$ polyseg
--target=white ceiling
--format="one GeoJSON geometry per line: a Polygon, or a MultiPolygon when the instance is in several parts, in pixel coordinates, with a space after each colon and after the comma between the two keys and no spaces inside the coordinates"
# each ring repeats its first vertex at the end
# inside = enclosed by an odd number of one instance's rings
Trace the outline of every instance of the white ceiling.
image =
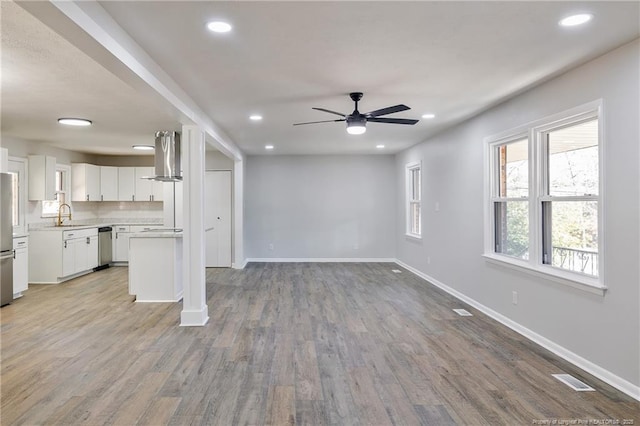
{"type": "MultiPolygon", "coordinates": [[[[265,144],[273,144],[277,154],[332,153],[374,153],[376,144],[384,144],[386,153],[402,150],[523,90],[640,36],[639,2],[320,2],[108,1],[99,3],[117,22],[246,154],[263,154],[265,144]],[[411,126],[369,123],[365,136],[347,135],[344,122],[292,127],[292,123],[338,118],[310,108],[317,106],[349,114],[354,107],[347,94],[353,91],[365,92],[359,108],[363,112],[402,103],[413,109],[391,117],[416,118],[429,111],[437,117],[411,126]],[[592,22],[582,27],[568,29],[557,26],[559,18],[585,10],[595,15],[592,22]],[[225,19],[235,27],[230,34],[216,35],[205,30],[207,20],[225,19]],[[256,113],[265,117],[262,122],[251,122],[247,116],[256,113]]],[[[2,133],[47,142],[78,151],[128,154],[133,143],[151,143],[154,130],[180,127],[179,118],[123,82],[13,4],[2,3],[2,133]],[[66,115],[93,118],[95,125],[89,129],[60,129],[54,119],[66,115]]]]}

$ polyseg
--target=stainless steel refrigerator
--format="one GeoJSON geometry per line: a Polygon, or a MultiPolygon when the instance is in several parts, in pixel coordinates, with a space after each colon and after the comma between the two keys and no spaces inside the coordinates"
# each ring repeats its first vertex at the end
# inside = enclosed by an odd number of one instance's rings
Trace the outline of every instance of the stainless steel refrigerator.
{"type": "Polygon", "coordinates": [[[14,258],[13,241],[12,212],[12,176],[7,173],[0,173],[0,307],[9,304],[13,299],[13,262],[14,258]]]}

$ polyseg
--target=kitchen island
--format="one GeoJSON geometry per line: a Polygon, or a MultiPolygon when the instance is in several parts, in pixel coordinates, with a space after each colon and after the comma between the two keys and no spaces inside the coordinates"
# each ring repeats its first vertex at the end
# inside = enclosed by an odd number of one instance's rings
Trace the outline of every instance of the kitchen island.
{"type": "Polygon", "coordinates": [[[129,241],[129,294],[136,296],[136,302],[176,302],[182,299],[183,290],[182,275],[182,230],[174,229],[153,229],[146,231],[131,234],[129,241]]]}

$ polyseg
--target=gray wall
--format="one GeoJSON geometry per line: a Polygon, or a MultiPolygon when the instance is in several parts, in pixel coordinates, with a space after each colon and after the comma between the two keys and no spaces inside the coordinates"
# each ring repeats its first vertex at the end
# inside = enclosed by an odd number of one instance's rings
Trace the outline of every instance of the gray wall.
{"type": "Polygon", "coordinates": [[[399,207],[397,217],[397,258],[418,270],[637,386],[640,382],[640,290],[639,168],[639,60],[640,42],[636,40],[519,96],[417,146],[398,154],[396,158],[396,182],[397,206],[404,206],[404,167],[407,162],[423,160],[424,241],[417,243],[404,237],[404,207],[399,207]],[[603,233],[606,246],[603,275],[609,291],[602,297],[545,279],[489,263],[483,257],[483,138],[601,98],[604,105],[604,226],[603,233]],[[518,305],[511,304],[512,290],[519,293],[518,305]],[[440,203],[440,211],[435,211],[435,201],[440,203]]]}
{"type": "Polygon", "coordinates": [[[394,258],[395,252],[393,235],[395,215],[395,166],[394,157],[387,155],[353,156],[265,156],[248,156],[245,187],[245,257],[250,258],[394,258]],[[269,244],[273,244],[273,250],[269,250],[269,244]]]}

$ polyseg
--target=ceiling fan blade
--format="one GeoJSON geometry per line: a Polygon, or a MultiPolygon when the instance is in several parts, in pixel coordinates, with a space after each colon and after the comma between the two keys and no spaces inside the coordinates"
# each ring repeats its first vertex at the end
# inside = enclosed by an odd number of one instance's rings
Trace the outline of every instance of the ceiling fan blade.
{"type": "Polygon", "coordinates": [[[378,110],[372,111],[364,114],[367,118],[371,117],[375,117],[408,110],[411,108],[405,105],[401,104],[397,105],[380,109],[378,110]]]}
{"type": "Polygon", "coordinates": [[[335,120],[331,120],[317,121],[311,122],[295,123],[293,124],[294,126],[310,124],[324,123],[331,122],[336,122],[347,121],[344,119],[337,119],[335,120]]]}
{"type": "Polygon", "coordinates": [[[337,112],[322,108],[312,107],[312,109],[321,111],[337,115],[344,117],[346,117],[346,115],[342,113],[337,112]]]}
{"type": "Polygon", "coordinates": [[[415,119],[411,119],[389,118],[380,118],[372,117],[367,119],[368,122],[377,122],[381,123],[398,124],[413,125],[419,122],[419,120],[415,119]]]}

